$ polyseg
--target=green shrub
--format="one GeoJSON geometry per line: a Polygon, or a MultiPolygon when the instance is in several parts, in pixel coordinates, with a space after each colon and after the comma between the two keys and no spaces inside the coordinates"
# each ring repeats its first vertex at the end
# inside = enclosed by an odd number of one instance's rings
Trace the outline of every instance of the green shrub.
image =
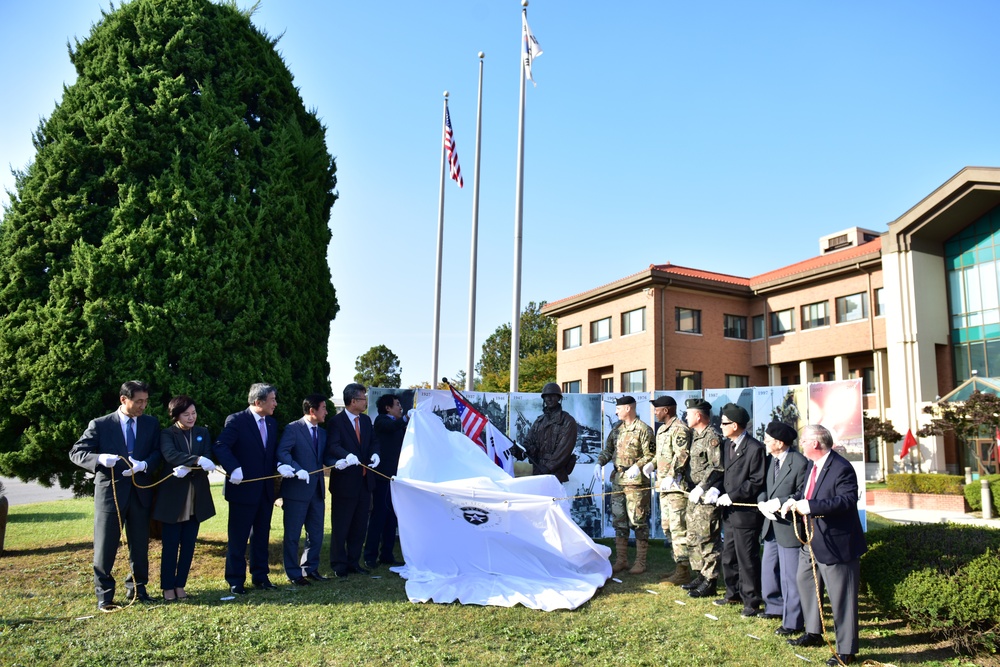
{"type": "MultiPolygon", "coordinates": [[[[969,505],[973,511],[982,511],[980,479],[964,487],[964,495],[969,505]]],[[[984,477],[989,483],[994,511],[994,514],[1000,514],[1000,475],[989,475],[984,477]]]]}
{"type": "Polygon", "coordinates": [[[1000,640],[1000,531],[970,526],[916,524],[894,526],[868,535],[871,542],[861,564],[861,579],[876,605],[886,614],[904,619],[916,628],[929,631],[949,642],[959,651],[971,651],[981,648],[996,650],[1000,640]]]}
{"type": "Polygon", "coordinates": [[[888,490],[893,492],[927,494],[962,495],[963,491],[964,477],[959,475],[925,474],[889,474],[886,481],[888,490]]]}

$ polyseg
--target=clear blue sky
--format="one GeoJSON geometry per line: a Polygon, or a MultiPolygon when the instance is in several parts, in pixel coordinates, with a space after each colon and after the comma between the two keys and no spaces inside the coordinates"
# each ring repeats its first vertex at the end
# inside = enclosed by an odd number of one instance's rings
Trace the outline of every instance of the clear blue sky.
{"type": "MultiPolygon", "coordinates": [[[[538,88],[528,86],[522,302],[560,299],[663,262],[749,276],[817,255],[819,236],[854,225],[880,230],[964,166],[1000,166],[996,37],[1000,4],[994,1],[670,2],[599,3],[588,0],[532,0],[528,20],[544,51],[533,67],[538,88]]],[[[401,357],[404,386],[430,379],[433,289],[440,164],[442,91],[448,90],[465,188],[448,181],[440,374],[453,374],[465,365],[478,51],[486,52],[476,349],[512,313],[512,266],[520,32],[520,0],[354,1],[264,0],[252,20],[271,35],[283,34],[279,46],[308,107],[315,110],[328,128],[328,147],[337,160],[340,198],[330,214],[333,239],[328,258],[342,311],[331,325],[330,354],[334,390],[352,380],[355,358],[373,345],[386,344],[401,357]]],[[[30,134],[76,77],[66,53],[66,40],[85,37],[107,3],[96,0],[0,0],[0,53],[5,104],[0,105],[0,175],[4,188],[14,187],[7,165],[23,168],[33,157],[30,134]]]]}

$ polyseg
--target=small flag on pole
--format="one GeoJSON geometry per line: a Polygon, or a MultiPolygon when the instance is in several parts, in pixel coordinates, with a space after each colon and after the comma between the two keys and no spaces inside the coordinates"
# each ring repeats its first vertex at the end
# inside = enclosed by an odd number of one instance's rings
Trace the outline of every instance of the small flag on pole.
{"type": "Polygon", "coordinates": [[[446,120],[446,124],[444,140],[444,145],[450,170],[450,175],[451,179],[456,181],[459,187],[462,188],[464,184],[461,174],[458,158],[456,144],[454,140],[452,125],[450,119],[450,111],[446,108],[445,116],[446,120]]]}
{"type": "Polygon", "coordinates": [[[462,432],[482,449],[486,452],[486,446],[483,440],[482,435],[488,421],[486,417],[482,414],[453,388],[449,386],[454,399],[459,416],[461,420],[462,432]]]}
{"type": "Polygon", "coordinates": [[[915,448],[919,445],[911,430],[908,429],[901,451],[900,456],[901,459],[905,457],[911,449],[915,448]]]}
{"type": "Polygon", "coordinates": [[[522,57],[526,75],[532,82],[536,86],[531,73],[531,66],[533,59],[543,54],[543,52],[538,41],[532,33],[527,21],[526,12],[522,11],[523,36],[522,39],[522,57]]]}

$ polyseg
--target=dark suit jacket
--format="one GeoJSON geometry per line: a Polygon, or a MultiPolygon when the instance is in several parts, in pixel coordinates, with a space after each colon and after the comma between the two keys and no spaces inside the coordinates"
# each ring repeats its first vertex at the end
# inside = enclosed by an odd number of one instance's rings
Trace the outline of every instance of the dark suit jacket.
{"type": "MultiPolygon", "coordinates": [[[[331,466],[351,453],[355,454],[361,463],[369,466],[372,454],[378,453],[377,444],[372,439],[372,423],[367,415],[361,413],[359,427],[362,441],[357,439],[349,414],[344,410],[333,417],[328,424],[328,436],[324,464],[331,466]]],[[[350,466],[343,470],[331,469],[329,486],[330,492],[335,496],[355,496],[363,490],[373,491],[376,476],[373,472],[363,476],[363,469],[359,466],[350,466]]]]}
{"type": "Polygon", "coordinates": [[[192,470],[183,478],[178,478],[172,475],[172,468],[182,465],[193,467],[198,466],[198,457],[212,458],[212,440],[207,428],[196,426],[191,430],[191,449],[189,453],[186,432],[174,425],[160,432],[160,448],[166,467],[162,474],[168,476],[165,482],[159,485],[154,512],[152,518],[167,523],[175,523],[179,520],[179,514],[186,501],[189,489],[194,487],[194,504],[195,518],[199,523],[216,515],[207,472],[199,468],[192,470]]]}
{"type": "MultiPolygon", "coordinates": [[[[814,518],[815,533],[810,546],[817,561],[823,564],[847,563],[860,558],[867,549],[865,536],[861,525],[857,507],[859,495],[856,472],[845,458],[831,450],[828,460],[818,474],[813,497],[809,502],[810,516],[814,518]]],[[[792,497],[797,500],[804,499],[814,464],[809,460],[803,483],[792,497]]]]}
{"type": "MultiPolygon", "coordinates": [[[[114,495],[111,490],[111,470],[98,464],[98,454],[114,454],[127,458],[127,448],[122,430],[121,413],[117,411],[90,421],[86,430],[70,450],[69,457],[75,464],[95,474],[95,510],[115,512],[114,495]]],[[[142,485],[151,485],[161,461],[159,433],[160,429],[158,421],[153,416],[143,415],[136,420],[136,440],[132,456],[135,460],[147,462],[147,470],[135,475],[135,482],[142,485]]],[[[153,490],[135,487],[130,479],[121,475],[129,468],[124,460],[119,459],[114,468],[114,476],[119,506],[126,506],[133,494],[142,507],[150,509],[153,502],[153,490]]]]}
{"type": "MultiPolygon", "coordinates": [[[[318,446],[318,456],[314,450],[308,422],[304,418],[288,424],[284,430],[278,446],[277,465],[289,465],[297,471],[301,469],[311,472],[322,468],[327,441],[327,431],[321,426],[317,426],[318,446]]],[[[323,472],[310,475],[308,483],[295,478],[282,479],[280,493],[284,499],[307,501],[317,496],[317,487],[322,485],[323,472]]]]}
{"type": "Polygon", "coordinates": [[[402,419],[395,419],[388,415],[377,415],[373,425],[373,443],[381,458],[380,465],[377,469],[384,474],[391,477],[396,474],[403,441],[408,423],[402,419]]]}
{"type": "MultiPolygon", "coordinates": [[[[764,489],[765,463],[765,450],[763,445],[747,432],[735,457],[730,456],[732,442],[726,438],[722,444],[722,459],[724,470],[722,482],[722,492],[728,494],[734,503],[757,503],[760,492],[764,489]]],[[[748,528],[759,529],[763,518],[756,507],[739,507],[731,506],[722,508],[722,518],[735,528],[748,528]]]]}
{"type": "MultiPolygon", "coordinates": [[[[775,480],[773,469],[777,459],[769,455],[766,473],[766,489],[759,494],[758,501],[761,502],[777,498],[782,504],[798,490],[806,478],[805,471],[809,462],[800,452],[789,450],[775,480]]],[[[763,539],[768,539],[770,532],[780,546],[792,548],[801,546],[791,522],[791,514],[785,515],[789,518],[782,519],[780,514],[776,513],[777,521],[772,521],[765,517],[761,535],[763,539]]],[[[805,537],[801,521],[799,520],[799,536],[805,537]]]]}
{"type": "MultiPolygon", "coordinates": [[[[257,416],[249,407],[248,409],[228,416],[223,429],[213,447],[217,462],[230,474],[238,468],[242,468],[243,479],[252,479],[274,475],[276,470],[276,455],[278,440],[278,429],[276,420],[269,416],[265,418],[267,433],[267,448],[263,445],[257,425],[257,416]]],[[[238,485],[232,484],[227,478],[224,489],[224,497],[230,502],[249,504],[257,504],[263,495],[265,499],[273,503],[275,496],[275,485],[271,479],[254,482],[245,482],[238,485]]]]}

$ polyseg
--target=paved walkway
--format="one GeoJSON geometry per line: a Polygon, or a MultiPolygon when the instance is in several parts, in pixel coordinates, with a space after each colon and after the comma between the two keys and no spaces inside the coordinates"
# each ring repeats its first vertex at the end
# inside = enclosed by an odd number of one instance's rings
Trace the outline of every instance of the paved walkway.
{"type": "Polygon", "coordinates": [[[12,506],[74,498],[71,490],[58,487],[45,487],[35,482],[23,482],[18,479],[2,477],[0,479],[4,486],[9,505],[12,506]]]}
{"type": "Polygon", "coordinates": [[[1000,519],[996,518],[985,520],[976,515],[957,512],[900,508],[874,505],[869,505],[867,511],[898,523],[959,523],[967,525],[983,526],[995,528],[1000,528],[1000,519]]]}

